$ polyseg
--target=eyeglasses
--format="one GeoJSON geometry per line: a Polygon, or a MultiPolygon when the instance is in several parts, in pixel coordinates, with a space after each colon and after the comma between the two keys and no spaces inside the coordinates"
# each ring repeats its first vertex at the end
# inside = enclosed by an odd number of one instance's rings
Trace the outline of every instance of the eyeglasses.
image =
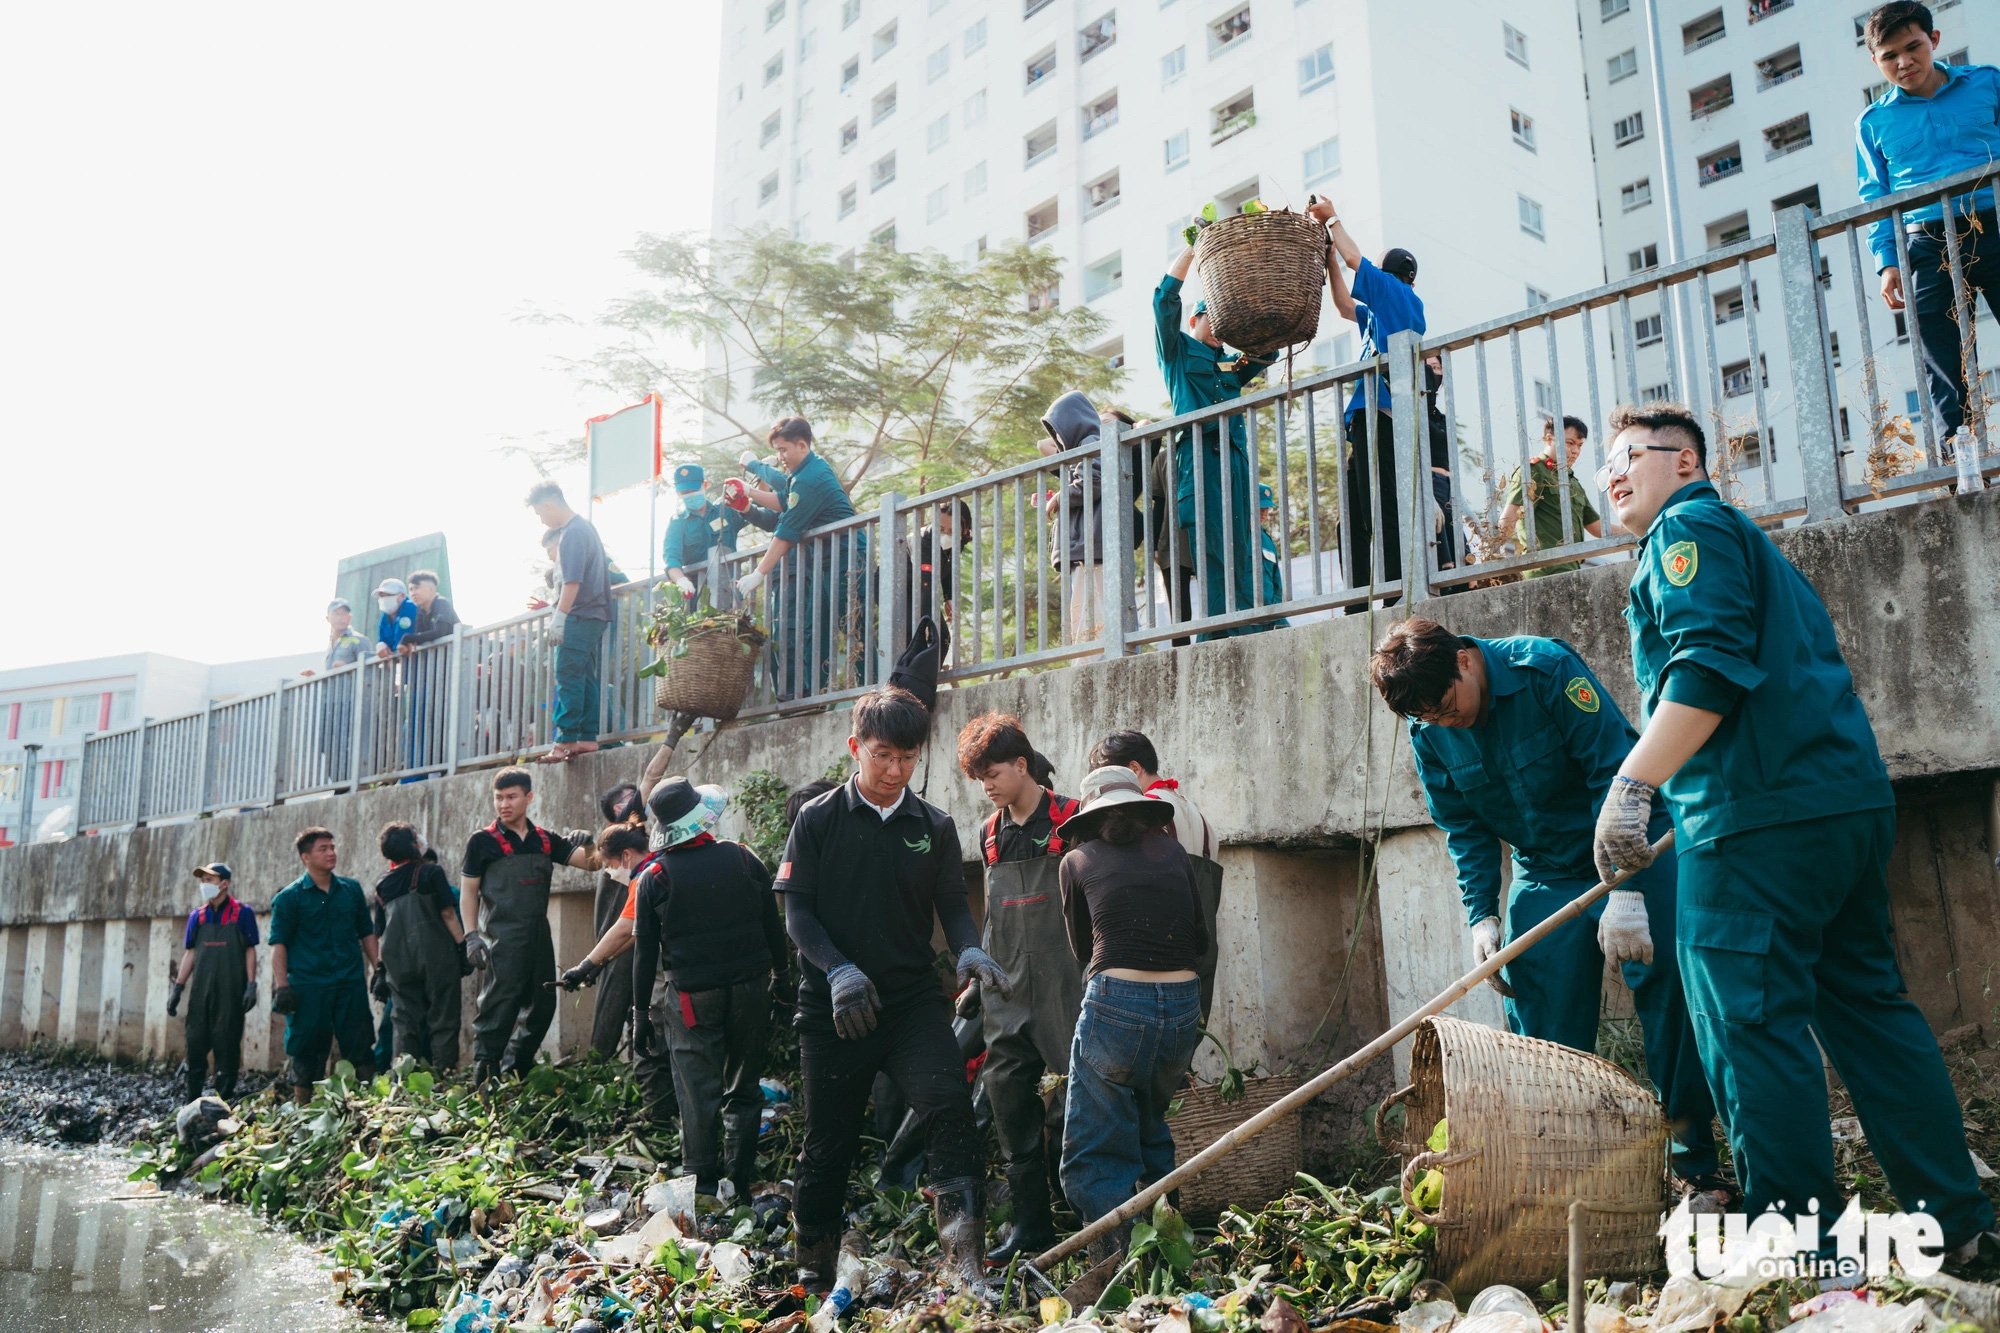
{"type": "Polygon", "coordinates": [[[863,747],[872,762],[884,768],[901,770],[914,767],[921,756],[921,750],[904,751],[892,750],[874,746],[863,747]]]}
{"type": "Polygon", "coordinates": [[[1604,464],[1597,469],[1593,476],[1595,488],[1600,491],[1605,490],[1613,480],[1625,477],[1629,473],[1635,452],[1657,452],[1678,453],[1682,448],[1675,446],[1642,445],[1634,447],[1629,446],[1618,453],[1611,455],[1604,464]]]}

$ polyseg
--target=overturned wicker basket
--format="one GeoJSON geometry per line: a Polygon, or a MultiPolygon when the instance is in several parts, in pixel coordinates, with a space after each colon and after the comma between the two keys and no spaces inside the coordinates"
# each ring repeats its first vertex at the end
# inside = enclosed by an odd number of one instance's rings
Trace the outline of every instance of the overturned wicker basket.
{"type": "Polygon", "coordinates": [[[1443,1201],[1436,1217],[1411,1206],[1417,1216],[1435,1226],[1437,1275],[1462,1291],[1502,1282],[1529,1289],[1564,1273],[1567,1260],[1567,1211],[1572,1199],[1587,1204],[1585,1272],[1623,1277],[1649,1272],[1659,1265],[1667,1132],[1661,1111],[1651,1093],[1611,1062],[1564,1047],[1444,1016],[1428,1020],[1415,1034],[1410,1085],[1383,1101],[1375,1125],[1382,1144],[1406,1157],[1401,1186],[1407,1203],[1422,1171],[1434,1168],[1443,1173],[1443,1201]],[[1439,1119],[1448,1119],[1448,1151],[1433,1153],[1422,1143],[1439,1119]],[[1384,1114],[1398,1103],[1405,1108],[1401,1138],[1386,1129],[1384,1114]]]}
{"type": "Polygon", "coordinates": [[[714,628],[691,635],[662,658],[663,673],[655,678],[654,695],[656,704],[662,712],[683,711],[724,721],[735,718],[750,694],[759,655],[769,637],[747,617],[742,617],[734,628],[714,628]]]}
{"type": "MultiPolygon", "coordinates": [[[[1195,1222],[1210,1222],[1231,1204],[1254,1210],[1290,1191],[1303,1162],[1302,1130],[1298,1116],[1290,1116],[1249,1141],[1226,1159],[1179,1186],[1179,1210],[1195,1222]]],[[[1181,1097],[1180,1109],[1167,1120],[1175,1145],[1176,1166],[1183,1164],[1232,1129],[1300,1087],[1300,1080],[1288,1075],[1246,1079],[1242,1098],[1224,1102],[1216,1085],[1194,1084],[1181,1097]]]]}
{"type": "Polygon", "coordinates": [[[1302,214],[1282,210],[1223,218],[1199,232],[1195,258],[1214,334],[1223,342],[1242,351],[1259,354],[1311,341],[1318,331],[1329,241],[1323,226],[1302,214]]]}

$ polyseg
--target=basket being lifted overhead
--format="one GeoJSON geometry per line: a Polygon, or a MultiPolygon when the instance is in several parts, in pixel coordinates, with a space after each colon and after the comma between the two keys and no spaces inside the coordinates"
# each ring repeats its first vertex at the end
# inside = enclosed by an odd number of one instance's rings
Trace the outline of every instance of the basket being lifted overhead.
{"type": "Polygon", "coordinates": [[[758,659],[768,637],[748,616],[715,610],[705,591],[698,606],[686,607],[678,596],[671,596],[656,610],[646,633],[647,642],[659,651],[659,658],[639,672],[654,677],[654,699],[662,712],[681,711],[725,721],[738,715],[750,692],[758,659]]]}
{"type": "Polygon", "coordinates": [[[1320,222],[1286,209],[1225,217],[1200,230],[1195,256],[1213,332],[1221,341],[1246,353],[1263,354],[1312,340],[1318,329],[1330,241],[1320,222]]]}

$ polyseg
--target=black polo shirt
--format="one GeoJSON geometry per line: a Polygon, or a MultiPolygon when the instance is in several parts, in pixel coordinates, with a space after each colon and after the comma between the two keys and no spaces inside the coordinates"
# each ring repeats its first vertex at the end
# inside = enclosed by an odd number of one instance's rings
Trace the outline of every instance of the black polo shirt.
{"type": "Polygon", "coordinates": [[[489,866],[507,855],[542,851],[542,835],[546,833],[550,859],[558,866],[567,866],[576,847],[557,831],[540,829],[530,822],[527,832],[519,838],[497,822],[470,835],[461,866],[461,876],[468,878],[481,878],[489,866]],[[499,829],[499,836],[495,837],[494,828],[499,829]]]}
{"type": "MultiPolygon", "coordinates": [[[[943,999],[932,940],[940,901],[967,897],[959,839],[951,817],[906,789],[894,813],[886,821],[859,793],[856,779],[806,804],[793,824],[774,888],[803,899],[819,919],[834,946],[872,980],[884,1009],[943,999]]],[[[800,1017],[821,1027],[831,1023],[830,991],[824,972],[801,955],[800,1017]]]]}
{"type": "Polygon", "coordinates": [[[1055,831],[1049,792],[1044,788],[1035,811],[1025,823],[1015,823],[1010,810],[1004,807],[999,808],[994,834],[994,843],[999,863],[1027,861],[1049,854],[1052,837],[1055,831]]]}

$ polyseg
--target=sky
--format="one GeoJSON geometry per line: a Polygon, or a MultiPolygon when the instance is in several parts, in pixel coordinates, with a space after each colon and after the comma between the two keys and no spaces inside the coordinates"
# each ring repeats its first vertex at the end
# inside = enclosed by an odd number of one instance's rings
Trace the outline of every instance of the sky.
{"type": "MultiPolygon", "coordinates": [[[[553,7],[452,0],[315,7],[210,1],[173,5],[124,2],[6,6],[0,24],[0,398],[0,491],[10,552],[0,590],[0,668],[143,650],[214,662],[319,650],[339,557],[441,529],[448,541],[456,608],[473,625],[524,610],[540,526],[521,502],[536,470],[505,447],[579,437],[584,419],[623,406],[578,388],[560,362],[598,345],[588,328],[524,320],[532,310],[587,318],[636,282],[620,255],[641,231],[705,230],[710,213],[721,6],[685,0],[593,0],[553,7]]],[[[636,496],[606,514],[606,542],[629,573],[646,572],[646,506],[636,496]]],[[[582,468],[556,473],[581,510],[582,468]]]]}

